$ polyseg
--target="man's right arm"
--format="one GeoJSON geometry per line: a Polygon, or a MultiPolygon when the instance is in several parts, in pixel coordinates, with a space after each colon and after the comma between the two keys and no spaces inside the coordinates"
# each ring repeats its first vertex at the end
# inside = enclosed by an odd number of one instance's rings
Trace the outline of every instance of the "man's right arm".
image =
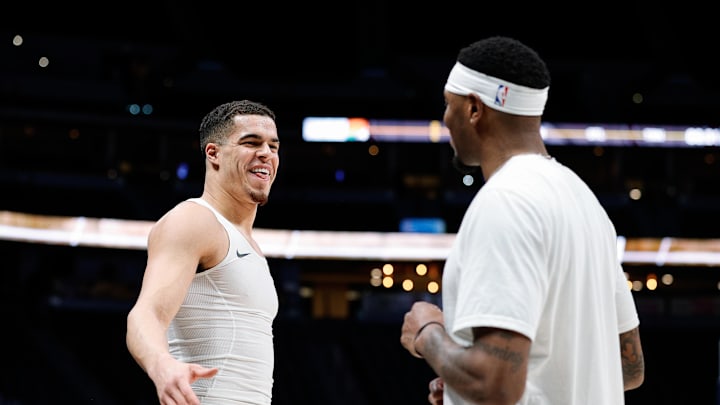
{"type": "Polygon", "coordinates": [[[148,258],[140,292],[137,301],[127,316],[127,327],[126,342],[129,351],[138,364],[153,378],[155,365],[160,361],[170,356],[167,341],[167,328],[183,301],[196,270],[203,247],[203,242],[198,241],[197,223],[193,220],[199,216],[196,212],[191,212],[197,207],[181,205],[170,211],[153,226],[148,238],[148,258]]]}

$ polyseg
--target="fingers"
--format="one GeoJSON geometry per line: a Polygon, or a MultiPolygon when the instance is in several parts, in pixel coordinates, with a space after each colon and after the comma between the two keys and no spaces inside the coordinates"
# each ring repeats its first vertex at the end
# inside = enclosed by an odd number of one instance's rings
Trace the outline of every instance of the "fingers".
{"type": "Polygon", "coordinates": [[[198,405],[201,403],[192,389],[189,385],[182,387],[181,386],[182,402],[178,402],[179,404],[198,405]]]}
{"type": "Polygon", "coordinates": [[[431,393],[440,392],[442,393],[444,390],[444,381],[439,377],[436,378],[430,381],[429,385],[429,389],[431,393]]]}
{"type": "Polygon", "coordinates": [[[420,310],[434,312],[441,312],[441,309],[435,304],[430,302],[422,301],[417,301],[413,303],[411,310],[420,310]]]}
{"type": "Polygon", "coordinates": [[[210,378],[217,374],[219,370],[218,368],[207,368],[197,365],[191,365],[191,379],[190,384],[201,378],[210,378]]]}
{"type": "Polygon", "coordinates": [[[400,342],[403,347],[410,352],[410,354],[417,358],[424,358],[421,354],[416,351],[415,346],[415,342],[418,331],[421,327],[429,322],[443,323],[443,317],[442,310],[436,305],[429,302],[421,301],[416,301],[412,306],[410,310],[404,314],[403,323],[401,330],[400,342]]]}
{"type": "Polygon", "coordinates": [[[208,368],[195,364],[190,364],[182,367],[183,371],[167,381],[161,384],[164,388],[158,390],[159,401],[163,405],[199,405],[200,401],[190,385],[199,379],[215,377],[219,370],[218,368],[208,368]]]}
{"type": "Polygon", "coordinates": [[[177,404],[200,405],[200,402],[196,395],[192,389],[191,384],[201,378],[210,378],[216,375],[220,369],[216,368],[207,368],[193,363],[190,367],[191,374],[189,384],[183,384],[179,387],[179,391],[182,396],[177,404]]]}
{"type": "Polygon", "coordinates": [[[405,349],[409,351],[412,356],[419,358],[423,358],[415,350],[414,341],[417,329],[416,328],[413,323],[406,321],[403,325],[401,329],[400,343],[405,349]]]}
{"type": "Polygon", "coordinates": [[[163,394],[159,395],[159,400],[162,405],[198,405],[201,403],[189,384],[178,384],[177,386],[169,387],[163,394]]]}
{"type": "Polygon", "coordinates": [[[443,380],[439,377],[432,380],[429,384],[429,388],[430,392],[428,395],[428,401],[433,405],[443,405],[444,384],[443,380]]]}

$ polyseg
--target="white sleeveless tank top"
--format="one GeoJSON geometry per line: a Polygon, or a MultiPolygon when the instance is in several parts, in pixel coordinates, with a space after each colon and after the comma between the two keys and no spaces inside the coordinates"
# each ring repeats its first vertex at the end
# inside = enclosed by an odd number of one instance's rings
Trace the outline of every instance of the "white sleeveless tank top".
{"type": "Polygon", "coordinates": [[[168,329],[168,340],[171,354],[181,361],[200,364],[206,367],[217,367],[220,371],[212,378],[198,380],[192,385],[202,404],[240,404],[271,405],[273,379],[274,353],[272,324],[278,310],[278,297],[266,258],[258,254],[240,232],[207,202],[199,198],[188,199],[209,208],[226,230],[229,238],[229,249],[226,256],[218,265],[195,275],[184,301],[168,329]]]}

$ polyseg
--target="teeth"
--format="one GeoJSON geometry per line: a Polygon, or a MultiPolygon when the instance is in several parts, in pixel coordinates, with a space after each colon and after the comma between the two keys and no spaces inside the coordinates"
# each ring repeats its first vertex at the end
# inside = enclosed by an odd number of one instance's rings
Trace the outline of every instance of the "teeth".
{"type": "Polygon", "coordinates": [[[269,174],[269,171],[265,169],[252,169],[251,171],[255,173],[269,174]]]}

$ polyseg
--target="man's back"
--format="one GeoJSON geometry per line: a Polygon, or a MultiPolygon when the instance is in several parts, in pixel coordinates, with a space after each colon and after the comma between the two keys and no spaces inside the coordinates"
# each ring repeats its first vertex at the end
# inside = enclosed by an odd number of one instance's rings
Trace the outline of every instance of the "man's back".
{"type": "Polygon", "coordinates": [[[482,188],[469,208],[458,235],[458,240],[447,263],[443,283],[443,302],[446,326],[458,343],[472,344],[471,326],[486,326],[514,330],[532,339],[524,404],[623,404],[623,391],[618,334],[637,325],[637,315],[617,257],[615,231],[604,210],[590,190],[574,173],[548,157],[533,154],[514,156],[497,171],[482,188]]]}

